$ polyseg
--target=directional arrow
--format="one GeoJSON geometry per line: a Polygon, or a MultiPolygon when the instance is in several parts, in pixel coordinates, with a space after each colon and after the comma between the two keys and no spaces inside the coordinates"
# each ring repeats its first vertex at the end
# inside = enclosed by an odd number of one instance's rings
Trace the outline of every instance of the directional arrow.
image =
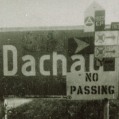
{"type": "Polygon", "coordinates": [[[81,39],[74,38],[74,39],[77,44],[77,48],[75,52],[76,53],[80,52],[81,50],[89,46],[89,44],[85,42],[80,40],[81,39]]]}
{"type": "Polygon", "coordinates": [[[113,36],[108,36],[104,38],[110,38],[114,40],[115,38],[114,34],[113,36]]]}
{"type": "Polygon", "coordinates": [[[105,51],[108,53],[115,53],[117,51],[113,50],[111,51],[105,51]]]}

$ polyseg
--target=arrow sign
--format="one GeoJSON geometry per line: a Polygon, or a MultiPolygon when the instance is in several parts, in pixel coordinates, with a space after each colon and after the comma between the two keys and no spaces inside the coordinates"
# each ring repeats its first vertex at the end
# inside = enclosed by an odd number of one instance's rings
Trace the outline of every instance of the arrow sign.
{"type": "Polygon", "coordinates": [[[100,32],[96,32],[95,35],[95,44],[96,46],[100,46],[113,45],[117,45],[118,43],[118,38],[119,32],[117,31],[98,31],[100,32]]]}
{"type": "Polygon", "coordinates": [[[109,58],[114,57],[112,58],[119,57],[119,53],[118,50],[119,52],[119,47],[117,46],[96,46],[95,49],[95,57],[100,58],[109,58]]]}
{"type": "Polygon", "coordinates": [[[78,46],[75,52],[76,53],[80,52],[80,51],[88,46],[89,46],[89,44],[85,42],[80,40],[81,39],[74,38],[74,39],[78,46]]]}

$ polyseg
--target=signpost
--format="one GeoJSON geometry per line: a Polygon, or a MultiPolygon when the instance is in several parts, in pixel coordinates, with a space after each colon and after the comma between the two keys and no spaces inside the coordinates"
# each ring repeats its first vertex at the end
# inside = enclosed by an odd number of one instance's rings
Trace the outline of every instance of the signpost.
{"type": "Polygon", "coordinates": [[[109,119],[109,100],[108,99],[104,99],[103,102],[104,106],[103,110],[104,114],[103,118],[105,119],[109,119]]]}
{"type": "MultiPolygon", "coordinates": [[[[119,33],[116,29],[116,31],[96,31],[95,34],[95,53],[94,53],[96,58],[100,61],[105,58],[115,58],[115,69],[116,67],[115,71],[115,74],[113,74],[111,75],[116,77],[115,78],[117,80],[118,80],[118,65],[119,49],[119,33]]],[[[109,119],[109,103],[108,99],[110,99],[108,96],[104,98],[107,98],[107,101],[104,101],[104,119],[109,119]]],[[[102,74],[102,77],[104,80],[103,76],[106,75],[106,79],[110,79],[108,80],[113,79],[112,80],[110,83],[113,83],[114,82],[113,78],[114,79],[114,77],[113,77],[109,76],[108,78],[108,74],[105,73],[109,73],[111,72],[106,71],[108,72],[104,72],[104,74],[102,74]]],[[[111,27],[113,30],[115,26],[112,25],[111,27]]],[[[101,62],[101,64],[102,66],[100,66],[100,67],[104,66],[105,64],[103,65],[102,64],[101,62]]],[[[115,99],[114,98],[113,95],[111,99],[115,99]]],[[[117,86],[114,84],[117,88],[119,86],[117,85],[117,86]]],[[[118,85],[118,81],[117,81],[116,82],[118,85]]],[[[114,92],[118,92],[118,88],[117,91],[114,92]]],[[[107,81],[107,82],[108,83],[110,81],[107,81]]],[[[114,73],[114,71],[112,71],[113,73],[114,73]]],[[[117,100],[117,97],[116,98],[117,100]]]]}
{"type": "MultiPolygon", "coordinates": [[[[67,95],[68,95],[74,100],[85,100],[100,99],[104,100],[105,99],[103,98],[113,99],[117,99],[118,91],[118,78],[117,80],[118,74],[118,69],[116,65],[118,62],[119,53],[119,49],[118,44],[119,46],[118,38],[119,40],[119,35],[118,31],[105,31],[105,10],[100,6],[94,2],[85,12],[84,25],[84,32],[95,32],[94,51],[94,56],[92,56],[91,60],[89,57],[90,57],[91,54],[87,55],[81,54],[79,51],[78,54],[82,56],[78,56],[83,58],[80,59],[79,57],[79,65],[80,69],[78,73],[74,72],[74,74],[70,72],[67,75],[67,95]],[[93,62],[95,59],[96,58],[100,60],[103,60],[103,58],[113,58],[115,61],[114,67],[116,67],[114,71],[104,71],[103,69],[105,65],[101,64],[101,66],[99,66],[99,70],[88,70],[88,73],[85,69],[93,69],[94,67],[93,68],[94,63],[90,64],[89,62],[90,65],[84,65],[88,62],[87,61],[88,57],[90,59],[88,61],[93,62]],[[110,92],[108,86],[111,87],[109,86],[115,87],[113,91],[111,92],[115,91],[114,92],[113,94],[109,93],[110,92]],[[102,95],[100,92],[101,85],[102,87],[102,95]],[[106,88],[104,89],[103,85],[105,84],[106,88]],[[109,91],[107,95],[106,89],[107,90],[109,91]],[[82,59],[84,59],[84,63],[83,61],[82,59]],[[87,57],[87,58],[85,58],[83,57],[87,57]],[[86,67],[89,66],[89,68],[86,67]],[[115,85],[114,83],[115,81],[115,85]]],[[[109,101],[107,100],[106,102],[104,101],[104,119],[109,119],[109,101]]],[[[119,30],[119,23],[112,23],[111,28],[111,30],[119,30]]]]}

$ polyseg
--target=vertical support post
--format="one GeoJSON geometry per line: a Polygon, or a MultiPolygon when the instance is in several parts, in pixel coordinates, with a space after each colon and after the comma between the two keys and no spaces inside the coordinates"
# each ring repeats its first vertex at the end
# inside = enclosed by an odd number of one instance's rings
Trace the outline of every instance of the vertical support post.
{"type": "Polygon", "coordinates": [[[103,113],[103,119],[109,119],[109,100],[108,99],[104,99],[104,101],[103,106],[104,104],[103,113]]]}
{"type": "Polygon", "coordinates": [[[4,100],[4,107],[5,115],[4,119],[8,119],[8,114],[7,111],[8,113],[7,106],[7,100],[4,100]]]}
{"type": "Polygon", "coordinates": [[[5,119],[9,119],[7,117],[7,113],[5,111],[5,119]]]}

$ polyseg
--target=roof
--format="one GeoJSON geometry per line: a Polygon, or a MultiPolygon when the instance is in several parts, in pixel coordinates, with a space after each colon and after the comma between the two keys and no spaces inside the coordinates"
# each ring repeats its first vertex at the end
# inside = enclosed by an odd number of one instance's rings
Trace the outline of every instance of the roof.
{"type": "MultiPolygon", "coordinates": [[[[56,26],[42,27],[14,27],[4,28],[0,28],[0,32],[14,32],[17,31],[15,32],[20,31],[18,32],[27,31],[41,31],[54,30],[84,30],[84,25],[80,25],[78,26],[56,26]]],[[[105,25],[105,29],[110,29],[110,25],[105,25]]]]}
{"type": "Polygon", "coordinates": [[[47,26],[43,27],[14,27],[4,28],[0,28],[0,32],[4,32],[17,31],[39,31],[43,30],[41,31],[50,30],[83,30],[84,26],[82,25],[78,26],[53,26],[45,27],[47,26]]]}

